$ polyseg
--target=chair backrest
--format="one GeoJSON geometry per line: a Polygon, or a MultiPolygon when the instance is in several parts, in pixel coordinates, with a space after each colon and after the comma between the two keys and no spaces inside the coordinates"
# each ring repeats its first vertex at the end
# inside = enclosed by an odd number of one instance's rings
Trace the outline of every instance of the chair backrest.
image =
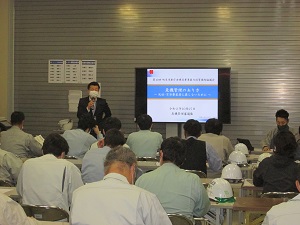
{"type": "Polygon", "coordinates": [[[23,208],[27,216],[32,217],[33,217],[38,220],[43,221],[59,221],[64,220],[68,222],[69,220],[69,214],[64,209],[57,207],[53,206],[49,206],[31,205],[22,205],[23,208]]]}
{"type": "Polygon", "coordinates": [[[63,158],[68,159],[79,159],[75,156],[65,155],[65,157],[63,158]]]}
{"type": "Polygon", "coordinates": [[[139,157],[138,156],[137,161],[157,161],[155,162],[159,161],[155,158],[151,157],[139,157]]]}
{"type": "Polygon", "coordinates": [[[172,225],[193,225],[193,223],[190,219],[183,215],[179,214],[168,214],[169,218],[172,223],[172,225]]]}
{"type": "Polygon", "coordinates": [[[0,181],[0,186],[5,187],[13,187],[14,185],[7,181],[1,180],[0,181]]]}
{"type": "Polygon", "coordinates": [[[203,217],[195,217],[194,219],[195,221],[195,225],[210,225],[209,220],[203,217]]]}
{"type": "Polygon", "coordinates": [[[263,193],[261,196],[261,198],[282,198],[289,199],[293,198],[299,194],[300,193],[292,192],[265,192],[267,193],[263,193]]]}
{"type": "Polygon", "coordinates": [[[185,170],[186,172],[190,172],[195,174],[199,176],[201,178],[207,178],[207,176],[204,172],[196,170],[185,170]]]}

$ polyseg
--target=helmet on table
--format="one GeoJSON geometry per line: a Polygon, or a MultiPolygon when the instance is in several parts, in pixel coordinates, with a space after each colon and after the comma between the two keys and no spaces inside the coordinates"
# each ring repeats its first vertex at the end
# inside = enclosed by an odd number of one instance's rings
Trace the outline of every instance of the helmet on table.
{"type": "Polygon", "coordinates": [[[231,183],[237,183],[241,181],[242,179],[242,172],[240,168],[240,167],[235,164],[228,164],[223,168],[221,178],[225,179],[226,180],[231,183]]]}
{"type": "Polygon", "coordinates": [[[240,151],[234,150],[236,151],[233,151],[229,156],[229,160],[228,158],[229,163],[234,164],[235,164],[241,167],[248,166],[246,155],[240,151]]]}
{"type": "Polygon", "coordinates": [[[222,178],[214,178],[209,184],[207,188],[208,197],[213,200],[220,202],[234,202],[234,200],[232,188],[229,182],[226,180],[222,178]]]}
{"type": "Polygon", "coordinates": [[[249,151],[246,145],[242,143],[237,143],[239,144],[236,144],[234,148],[235,150],[240,151],[246,155],[250,154],[249,153],[249,151]]]}
{"type": "Polygon", "coordinates": [[[257,166],[258,166],[260,162],[264,160],[264,159],[269,157],[273,155],[269,153],[263,153],[259,155],[257,162],[257,166]]]}

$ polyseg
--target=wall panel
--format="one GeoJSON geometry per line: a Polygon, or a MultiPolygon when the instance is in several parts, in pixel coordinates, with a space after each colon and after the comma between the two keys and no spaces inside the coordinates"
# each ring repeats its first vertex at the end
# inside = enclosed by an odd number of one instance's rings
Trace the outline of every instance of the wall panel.
{"type": "MultiPolygon", "coordinates": [[[[250,139],[256,147],[267,130],[275,126],[275,111],[283,107],[291,113],[290,120],[292,126],[296,127],[300,125],[299,110],[300,60],[300,1],[264,0],[223,1],[169,0],[152,1],[146,0],[111,1],[105,0],[90,1],[80,0],[15,0],[15,109],[24,111],[26,115],[25,127],[30,133],[46,135],[57,128],[57,121],[69,117],[77,121],[75,113],[68,113],[67,97],[69,89],[80,89],[86,95],[85,84],[47,84],[48,59],[94,59],[98,60],[97,71],[97,80],[103,84],[102,96],[107,99],[113,114],[122,120],[124,133],[128,134],[136,129],[133,119],[134,113],[134,72],[136,67],[232,67],[232,73],[232,124],[224,126],[224,134],[230,137],[234,144],[237,137],[250,139]]],[[[153,129],[165,134],[165,124],[155,124],[153,129]]]]}

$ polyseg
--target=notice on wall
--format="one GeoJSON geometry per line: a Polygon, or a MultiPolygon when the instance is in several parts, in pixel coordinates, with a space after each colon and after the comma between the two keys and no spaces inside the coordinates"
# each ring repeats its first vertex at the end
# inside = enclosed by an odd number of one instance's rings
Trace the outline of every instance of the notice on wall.
{"type": "Polygon", "coordinates": [[[80,75],[81,71],[80,69],[81,65],[80,60],[65,60],[65,83],[80,83],[80,75]]]}
{"type": "Polygon", "coordinates": [[[93,81],[96,81],[96,76],[97,60],[81,60],[81,83],[89,83],[93,81]]]}
{"type": "Polygon", "coordinates": [[[65,72],[64,68],[65,64],[64,60],[49,60],[48,65],[48,83],[64,83],[65,79],[65,72]]]}
{"type": "Polygon", "coordinates": [[[82,98],[82,91],[80,90],[69,90],[68,100],[69,108],[69,112],[77,112],[77,108],[78,104],[80,98],[82,98]]]}

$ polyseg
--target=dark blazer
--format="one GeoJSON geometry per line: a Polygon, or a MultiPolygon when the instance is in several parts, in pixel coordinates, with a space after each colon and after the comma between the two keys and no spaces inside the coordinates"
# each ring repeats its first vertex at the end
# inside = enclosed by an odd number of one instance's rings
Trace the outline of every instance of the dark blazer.
{"type": "MultiPolygon", "coordinates": [[[[101,122],[106,118],[111,116],[111,112],[109,107],[105,99],[101,98],[97,98],[96,105],[96,109],[94,115],[96,117],[96,121],[98,126],[100,125],[101,127],[101,122]]],[[[77,115],[78,119],[79,118],[84,114],[89,113],[88,109],[87,111],[87,106],[90,100],[89,101],[89,97],[84,97],[86,98],[81,98],[79,101],[77,115]]]]}
{"type": "Polygon", "coordinates": [[[207,170],[206,163],[207,159],[206,150],[206,144],[204,141],[193,139],[195,138],[188,138],[190,139],[184,140],[184,144],[185,143],[187,148],[186,155],[184,163],[180,166],[180,168],[188,170],[199,170],[207,174],[207,170]]]}

